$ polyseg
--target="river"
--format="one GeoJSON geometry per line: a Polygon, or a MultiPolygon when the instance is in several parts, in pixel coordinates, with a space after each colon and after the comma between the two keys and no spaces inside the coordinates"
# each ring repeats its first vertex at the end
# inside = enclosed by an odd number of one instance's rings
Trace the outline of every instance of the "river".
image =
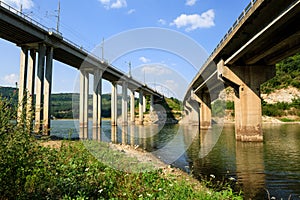
{"type": "MultiPolygon", "coordinates": [[[[250,143],[236,142],[234,134],[234,125],[215,126],[210,130],[203,130],[199,131],[197,127],[188,127],[177,125],[169,125],[161,126],[157,125],[145,126],[137,126],[119,127],[112,129],[109,121],[103,121],[100,139],[103,141],[137,145],[151,152],[165,162],[173,165],[193,174],[196,178],[200,179],[205,176],[212,180],[229,180],[230,183],[237,182],[239,187],[244,191],[245,199],[266,199],[274,197],[277,199],[300,199],[300,124],[264,124],[263,128],[264,134],[264,143],[250,143]]],[[[62,137],[78,137],[78,122],[71,120],[54,120],[52,123],[52,129],[51,134],[62,137]]]]}

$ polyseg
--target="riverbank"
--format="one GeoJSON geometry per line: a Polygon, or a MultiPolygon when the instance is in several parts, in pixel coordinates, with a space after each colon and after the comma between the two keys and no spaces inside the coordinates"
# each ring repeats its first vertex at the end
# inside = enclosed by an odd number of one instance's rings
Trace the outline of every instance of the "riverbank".
{"type": "MultiPolygon", "coordinates": [[[[114,193],[115,189],[111,192],[109,198],[132,199],[217,199],[242,199],[242,196],[233,193],[229,187],[224,187],[224,190],[216,191],[207,188],[205,182],[202,183],[192,177],[179,169],[167,165],[150,153],[136,146],[102,143],[91,141],[47,141],[39,143],[43,146],[51,149],[55,149],[59,152],[64,151],[66,147],[74,149],[73,150],[74,159],[78,159],[74,156],[78,155],[78,149],[82,149],[79,151],[89,151],[90,156],[85,160],[89,162],[96,162],[102,165],[106,165],[107,169],[110,169],[113,177],[118,179],[116,180],[111,179],[106,176],[107,180],[106,181],[117,186],[118,193],[114,193]],[[101,152],[97,151],[95,155],[95,149],[100,149],[101,152]],[[119,174],[116,178],[115,174],[119,174]],[[138,169],[139,171],[134,171],[138,169]]],[[[103,174],[103,170],[101,170],[97,172],[99,177],[99,175],[103,174]]],[[[88,171],[96,171],[88,166],[88,171]]],[[[90,194],[86,194],[86,197],[90,198],[90,194]]],[[[84,170],[81,175],[87,174],[84,170]]],[[[65,157],[72,156],[70,155],[65,155],[65,157]]]]}

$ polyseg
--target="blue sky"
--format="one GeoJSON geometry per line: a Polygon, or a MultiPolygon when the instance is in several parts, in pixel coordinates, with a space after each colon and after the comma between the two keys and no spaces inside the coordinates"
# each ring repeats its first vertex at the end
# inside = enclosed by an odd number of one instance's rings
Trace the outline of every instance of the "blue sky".
{"type": "MultiPolygon", "coordinates": [[[[180,97],[198,70],[199,66],[193,66],[193,58],[198,58],[202,54],[201,60],[208,56],[249,2],[249,0],[230,0],[226,1],[214,0],[99,0],[61,0],[61,16],[60,31],[65,37],[88,50],[100,56],[102,51],[100,46],[104,37],[104,58],[124,72],[128,72],[128,63],[132,62],[132,75],[137,79],[169,95],[180,97]],[[149,26],[156,30],[154,34],[166,31],[170,33],[170,37],[159,38],[160,42],[171,41],[166,48],[157,41],[157,36],[147,35],[149,26]],[[153,47],[140,42],[136,47],[128,47],[135,42],[135,34],[139,34],[137,30],[143,30],[141,41],[148,39],[154,43],[153,47]],[[197,44],[204,51],[198,52],[189,48],[191,46],[189,42],[197,44]],[[124,47],[124,52],[111,58],[109,54],[124,47]],[[134,35],[129,41],[126,40],[128,31],[134,35]],[[115,46],[111,45],[121,38],[121,42],[115,46]],[[186,55],[176,51],[181,48],[186,55]]],[[[58,0],[4,0],[18,10],[22,6],[23,12],[46,26],[56,28],[58,0]]],[[[20,49],[13,44],[0,39],[0,86],[14,86],[19,77],[19,59],[20,49]]],[[[73,68],[55,61],[53,79],[53,92],[71,92],[76,91],[78,72],[73,68]]],[[[110,92],[110,86],[108,82],[104,81],[103,93],[110,92]]]]}

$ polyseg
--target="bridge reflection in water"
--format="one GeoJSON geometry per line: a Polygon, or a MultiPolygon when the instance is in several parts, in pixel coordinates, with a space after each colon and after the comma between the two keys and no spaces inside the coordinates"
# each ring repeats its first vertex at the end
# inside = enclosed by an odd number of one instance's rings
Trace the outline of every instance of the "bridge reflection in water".
{"type": "Polygon", "coordinates": [[[219,180],[228,180],[234,178],[238,183],[238,187],[244,191],[245,199],[267,199],[267,190],[272,197],[288,199],[291,194],[292,199],[300,199],[300,124],[288,125],[264,125],[264,143],[246,143],[235,140],[235,134],[234,125],[225,125],[222,130],[218,126],[213,126],[212,129],[204,130],[199,130],[197,126],[164,125],[164,127],[156,125],[147,126],[110,126],[109,121],[104,121],[100,135],[97,139],[102,141],[109,142],[126,144],[145,149],[166,162],[193,174],[196,178],[201,179],[204,175],[209,177],[212,173],[219,180]]]}

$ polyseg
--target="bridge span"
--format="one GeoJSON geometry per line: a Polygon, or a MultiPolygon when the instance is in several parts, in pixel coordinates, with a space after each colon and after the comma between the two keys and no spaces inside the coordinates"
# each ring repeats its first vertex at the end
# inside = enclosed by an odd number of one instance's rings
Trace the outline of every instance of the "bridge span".
{"type": "Polygon", "coordinates": [[[260,85],[275,76],[275,64],[287,57],[299,52],[300,48],[300,0],[251,0],[250,4],[245,9],[215,49],[192,81],[186,94],[184,102],[185,106],[185,118],[190,122],[201,126],[201,128],[209,128],[211,125],[211,102],[217,99],[221,91],[225,88],[230,86],[235,90],[235,125],[236,139],[243,141],[263,141],[262,124],[262,114],[260,92],[260,85]]]}
{"type": "MultiPolygon", "coordinates": [[[[115,67],[80,47],[63,37],[61,33],[46,27],[37,22],[3,2],[0,1],[0,37],[15,44],[21,48],[20,65],[19,100],[18,119],[22,116],[27,116],[27,121],[33,123],[33,116],[30,114],[35,110],[35,123],[34,128],[35,132],[42,132],[46,135],[50,133],[50,100],[52,81],[53,61],[54,59],[75,68],[80,71],[80,82],[79,123],[82,130],[87,130],[88,124],[89,80],[89,75],[93,74],[93,128],[98,129],[101,125],[101,111],[102,77],[112,83],[111,112],[111,123],[114,127],[117,123],[117,85],[122,85],[122,124],[125,125],[129,122],[134,123],[135,121],[134,103],[135,99],[135,92],[139,92],[139,124],[143,124],[143,113],[145,110],[145,95],[151,96],[150,101],[150,110],[153,109],[153,99],[163,97],[158,92],[150,88],[117,69],[115,67]],[[130,119],[128,119],[128,88],[130,91],[130,119]],[[34,90],[36,94],[35,109],[33,107],[33,102],[34,90]]],[[[87,131],[81,131],[81,137],[87,137],[87,131]]]]}

